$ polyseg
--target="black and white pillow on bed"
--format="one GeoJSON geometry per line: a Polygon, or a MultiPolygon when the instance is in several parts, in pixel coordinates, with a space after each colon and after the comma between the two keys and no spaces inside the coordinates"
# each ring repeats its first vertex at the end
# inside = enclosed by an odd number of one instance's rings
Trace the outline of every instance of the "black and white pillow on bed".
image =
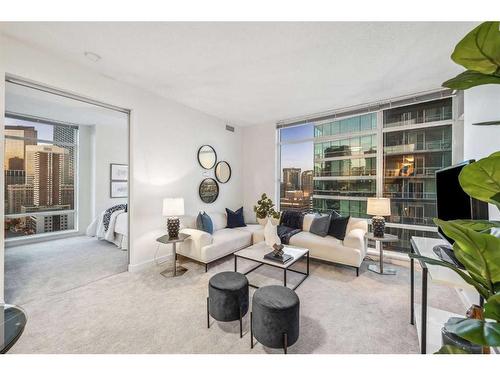
{"type": "Polygon", "coordinates": [[[106,232],[108,230],[111,217],[114,212],[122,210],[126,212],[127,212],[127,204],[120,204],[112,207],[106,210],[103,216],[103,224],[106,232]]]}

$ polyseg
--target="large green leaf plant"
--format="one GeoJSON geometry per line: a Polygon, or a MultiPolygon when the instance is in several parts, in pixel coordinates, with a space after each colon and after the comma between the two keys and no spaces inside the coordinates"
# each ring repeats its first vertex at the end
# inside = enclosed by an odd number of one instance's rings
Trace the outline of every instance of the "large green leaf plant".
{"type": "Polygon", "coordinates": [[[463,66],[468,70],[443,83],[444,87],[460,90],[465,90],[475,86],[487,84],[500,84],[500,22],[484,22],[467,34],[456,46],[451,56],[452,60],[458,64],[463,66]]]}
{"type": "MultiPolygon", "coordinates": [[[[434,219],[435,223],[441,228],[446,235],[454,240],[453,250],[457,258],[465,267],[465,271],[460,269],[449,263],[436,259],[424,257],[414,254],[409,254],[412,258],[421,259],[428,263],[449,268],[461,276],[468,284],[472,285],[485,300],[483,311],[484,319],[456,318],[451,319],[445,326],[449,331],[473,343],[488,347],[495,347],[500,346],[500,221],[472,220],[458,220],[446,221],[434,219]]],[[[463,168],[459,176],[460,185],[467,194],[476,199],[496,205],[500,210],[500,152],[496,152],[486,158],[482,159],[463,168]]],[[[437,353],[464,353],[459,349],[446,345],[437,353]]]]}

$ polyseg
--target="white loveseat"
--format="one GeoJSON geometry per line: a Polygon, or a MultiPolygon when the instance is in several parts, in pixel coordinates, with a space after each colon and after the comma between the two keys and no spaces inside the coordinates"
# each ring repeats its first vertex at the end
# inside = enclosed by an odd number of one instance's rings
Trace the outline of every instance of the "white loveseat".
{"type": "MultiPolygon", "coordinates": [[[[181,221],[182,225],[181,233],[188,234],[191,236],[179,245],[177,253],[205,264],[205,271],[207,271],[209,263],[249,246],[254,243],[254,235],[257,233],[263,233],[263,227],[258,224],[249,224],[245,227],[235,228],[226,228],[227,224],[227,217],[225,213],[207,213],[211,218],[214,228],[213,235],[196,229],[196,217],[184,216],[181,221]]],[[[259,240],[262,237],[258,236],[259,240]]]]}
{"type": "MultiPolygon", "coordinates": [[[[366,250],[364,240],[364,236],[368,229],[367,221],[362,219],[350,218],[346,230],[346,234],[343,241],[329,235],[322,237],[309,232],[313,220],[316,215],[307,213],[304,217],[302,231],[294,235],[290,239],[290,245],[306,248],[310,250],[310,257],[313,258],[354,267],[359,277],[359,268],[366,255],[366,250]]],[[[257,232],[254,236],[254,242],[264,241],[264,236],[262,232],[257,232]]]]}

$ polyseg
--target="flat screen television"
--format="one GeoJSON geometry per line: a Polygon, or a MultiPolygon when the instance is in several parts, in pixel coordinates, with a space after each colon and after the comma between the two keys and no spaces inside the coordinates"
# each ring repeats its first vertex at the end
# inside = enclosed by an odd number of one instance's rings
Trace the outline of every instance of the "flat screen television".
{"type": "MultiPolygon", "coordinates": [[[[436,187],[437,209],[437,217],[442,220],[469,219],[480,220],[488,220],[488,207],[487,203],[472,198],[464,192],[459,182],[459,174],[465,166],[474,162],[474,160],[470,160],[436,171],[436,187]]],[[[454,241],[448,237],[439,229],[440,236],[452,245],[454,241]]]]}

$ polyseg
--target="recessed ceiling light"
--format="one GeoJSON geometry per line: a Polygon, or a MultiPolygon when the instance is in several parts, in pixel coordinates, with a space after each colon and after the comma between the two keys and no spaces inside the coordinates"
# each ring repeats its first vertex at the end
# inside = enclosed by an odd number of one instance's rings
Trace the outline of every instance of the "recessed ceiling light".
{"type": "Polygon", "coordinates": [[[93,52],[87,51],[85,53],[84,51],[84,56],[91,61],[95,63],[96,62],[98,62],[101,58],[101,56],[93,52]]]}

